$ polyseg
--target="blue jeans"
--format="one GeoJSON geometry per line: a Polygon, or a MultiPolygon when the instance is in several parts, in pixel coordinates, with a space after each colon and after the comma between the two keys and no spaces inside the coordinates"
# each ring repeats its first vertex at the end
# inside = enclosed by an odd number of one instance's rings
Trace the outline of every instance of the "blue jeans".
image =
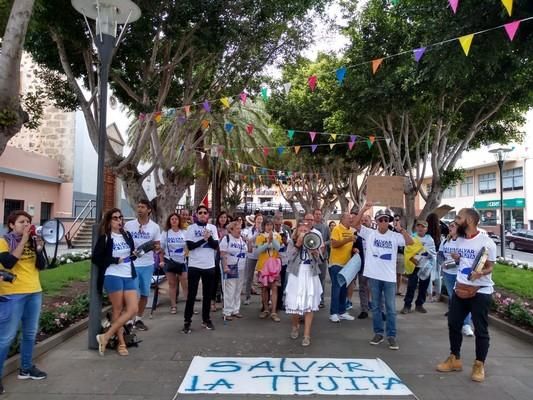
{"type": "MultiPolygon", "coordinates": [[[[450,309],[451,301],[454,294],[454,287],[457,275],[453,274],[443,273],[443,279],[446,290],[448,294],[448,310],[450,309]]],[[[471,321],[471,313],[468,313],[464,320],[463,325],[470,325],[471,321]]]]}
{"type": "Polygon", "coordinates": [[[368,279],[372,300],[371,307],[374,333],[382,335],[384,334],[384,323],[380,304],[382,304],[384,298],[386,314],[386,337],[396,337],[396,306],[395,302],[396,290],[396,282],[389,282],[370,278],[369,281],[368,279]]]}
{"type": "Polygon", "coordinates": [[[329,268],[329,273],[332,284],[331,292],[331,296],[330,315],[338,314],[338,315],[346,313],[346,307],[347,289],[346,285],[340,286],[339,285],[337,277],[338,273],[341,271],[342,267],[338,265],[331,265],[329,268]]]}
{"type": "Polygon", "coordinates": [[[38,332],[39,319],[41,310],[42,298],[42,292],[27,294],[19,294],[0,296],[0,377],[2,376],[4,360],[6,360],[10,347],[18,332],[19,325],[21,324],[22,330],[20,349],[21,369],[29,369],[33,366],[32,359],[36,336],[38,332]]]}

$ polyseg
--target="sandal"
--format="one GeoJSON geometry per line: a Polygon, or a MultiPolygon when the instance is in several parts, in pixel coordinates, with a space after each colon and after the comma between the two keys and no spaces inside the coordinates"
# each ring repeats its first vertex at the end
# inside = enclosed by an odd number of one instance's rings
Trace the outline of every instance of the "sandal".
{"type": "Polygon", "coordinates": [[[271,313],[271,319],[275,322],[280,322],[281,320],[278,315],[277,313],[271,313]]]}
{"type": "Polygon", "coordinates": [[[223,319],[226,321],[232,321],[233,319],[234,318],[230,315],[223,315],[223,319]]]}
{"type": "Polygon", "coordinates": [[[299,334],[299,326],[294,327],[293,325],[290,336],[290,338],[294,340],[298,338],[299,334]]]}
{"type": "Polygon", "coordinates": [[[244,317],[243,316],[241,313],[240,313],[236,313],[231,315],[234,317],[239,319],[244,317]]]}
{"type": "Polygon", "coordinates": [[[107,343],[104,338],[105,338],[104,334],[100,334],[95,336],[98,343],[98,351],[100,356],[104,356],[107,343]]]}
{"type": "Polygon", "coordinates": [[[301,344],[304,347],[306,347],[310,345],[311,344],[310,337],[308,336],[304,336],[301,344]]]}
{"type": "Polygon", "coordinates": [[[175,306],[171,306],[170,309],[170,314],[176,314],[177,312],[177,307],[175,306]]]}
{"type": "Polygon", "coordinates": [[[270,315],[269,311],[263,311],[259,314],[259,318],[261,319],[265,319],[270,315]]]}
{"type": "Polygon", "coordinates": [[[117,348],[117,353],[121,356],[128,356],[129,354],[128,350],[127,349],[126,345],[122,344],[120,344],[117,348]]]}

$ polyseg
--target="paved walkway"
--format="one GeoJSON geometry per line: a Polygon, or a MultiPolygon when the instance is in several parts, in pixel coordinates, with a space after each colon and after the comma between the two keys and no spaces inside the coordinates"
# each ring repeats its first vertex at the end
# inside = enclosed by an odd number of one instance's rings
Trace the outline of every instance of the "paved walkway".
{"type": "MultiPolygon", "coordinates": [[[[515,399],[528,400],[533,399],[533,346],[495,329],[491,329],[491,347],[486,367],[487,379],[482,385],[471,382],[469,375],[474,356],[474,338],[465,338],[463,349],[464,371],[450,374],[437,373],[433,367],[448,354],[448,345],[446,321],[444,317],[445,305],[441,303],[427,303],[428,314],[398,315],[399,343],[401,347],[399,351],[389,350],[384,343],[377,347],[370,346],[368,342],[372,336],[371,319],[335,324],[328,322],[328,311],[322,310],[316,316],[311,347],[304,348],[289,338],[290,325],[289,318],[283,314],[281,323],[258,319],[259,296],[254,296],[254,303],[243,307],[244,319],[224,324],[219,316],[212,318],[216,326],[216,331],[201,330],[198,315],[194,317],[192,335],[183,335],[178,331],[182,328],[184,303],[180,301],[177,315],[170,315],[166,303],[156,312],[153,320],[146,320],[151,330],[138,333],[143,340],[139,348],[130,349],[130,357],[120,357],[110,350],[103,358],[94,351],[87,350],[87,332],[82,333],[52,350],[37,360],[37,364],[50,375],[45,381],[18,381],[14,374],[3,379],[7,393],[0,397],[9,400],[87,400],[91,399],[138,400],[172,400],[194,355],[214,356],[315,357],[338,358],[380,358],[387,363],[419,399],[438,400],[444,399],[493,400],[515,399]]],[[[289,397],[261,396],[180,395],[179,399],[187,400],[211,398],[215,399],[260,398],[280,399],[289,397]]],[[[337,400],[348,397],[331,396],[337,400]]],[[[325,399],[324,395],[311,397],[325,399]]],[[[402,305],[398,297],[398,310],[402,305]]],[[[356,304],[354,314],[359,312],[356,304]]],[[[363,396],[349,396],[359,399],[363,396]]]]}

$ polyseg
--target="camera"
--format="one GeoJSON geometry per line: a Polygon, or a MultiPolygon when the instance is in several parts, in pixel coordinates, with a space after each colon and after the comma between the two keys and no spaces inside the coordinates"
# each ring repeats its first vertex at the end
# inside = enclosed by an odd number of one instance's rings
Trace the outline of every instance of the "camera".
{"type": "Polygon", "coordinates": [[[3,279],[4,282],[14,283],[12,282],[16,279],[16,275],[8,271],[4,270],[0,270],[0,275],[3,279]]]}

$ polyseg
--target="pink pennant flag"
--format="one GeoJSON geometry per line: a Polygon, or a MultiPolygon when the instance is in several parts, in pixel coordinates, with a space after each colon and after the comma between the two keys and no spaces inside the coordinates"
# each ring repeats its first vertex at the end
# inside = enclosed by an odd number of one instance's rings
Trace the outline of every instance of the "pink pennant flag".
{"type": "Polygon", "coordinates": [[[353,148],[355,143],[354,141],[350,141],[348,144],[349,150],[353,150],[351,149],[353,148]]]}
{"type": "Polygon", "coordinates": [[[263,148],[263,153],[265,157],[267,157],[269,152],[269,149],[266,147],[263,148]]]}
{"type": "Polygon", "coordinates": [[[226,159],[225,161],[227,166],[229,167],[230,165],[230,160],[226,159]]]}
{"type": "Polygon", "coordinates": [[[312,153],[314,153],[317,148],[318,145],[315,144],[311,146],[312,153]]]}
{"type": "Polygon", "coordinates": [[[247,93],[243,92],[240,95],[241,102],[244,104],[246,103],[247,97],[247,93]]]}
{"type": "Polygon", "coordinates": [[[504,27],[508,35],[510,40],[513,41],[514,38],[518,28],[520,24],[520,21],[515,21],[504,25],[504,27]]]}
{"type": "Polygon", "coordinates": [[[459,0],[449,0],[449,3],[451,7],[454,14],[456,13],[458,6],[459,0]]]}
{"type": "Polygon", "coordinates": [[[141,122],[145,120],[145,115],[144,113],[140,113],[139,115],[139,119],[141,122]]]}
{"type": "Polygon", "coordinates": [[[248,124],[247,124],[246,128],[247,134],[251,136],[253,133],[254,129],[254,125],[250,123],[248,124]]]}
{"type": "Polygon", "coordinates": [[[314,91],[317,85],[317,76],[315,75],[313,75],[308,78],[308,84],[312,92],[314,91]]]}
{"type": "Polygon", "coordinates": [[[314,140],[316,136],[317,133],[315,132],[309,132],[310,138],[311,138],[311,142],[314,142],[314,140]]]}

